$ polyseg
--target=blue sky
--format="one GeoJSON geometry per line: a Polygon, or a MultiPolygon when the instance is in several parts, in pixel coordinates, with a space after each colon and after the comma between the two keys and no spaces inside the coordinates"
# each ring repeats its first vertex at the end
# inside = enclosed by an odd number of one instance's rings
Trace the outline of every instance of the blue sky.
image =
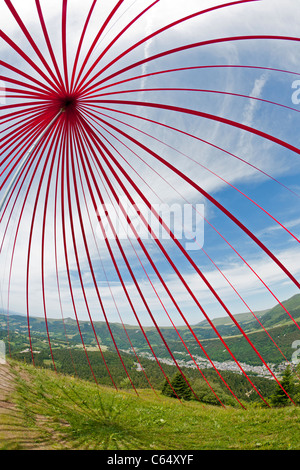
{"type": "MultiPolygon", "coordinates": [[[[123,130],[130,128],[113,119],[123,120],[139,130],[130,129],[131,135],[172,163],[228,209],[263,241],[291,271],[296,278],[300,278],[299,243],[256,205],[261,206],[300,238],[299,196],[300,192],[300,156],[260,137],[214,121],[171,112],[116,105],[107,113],[109,122],[123,130]],[[191,134],[194,138],[145,120],[154,120],[191,134]],[[146,118],[126,117],[112,109],[126,111],[146,118]],[[287,187],[290,191],[265,175],[267,174],[287,187]],[[257,205],[248,200],[244,194],[255,201],[257,205]],[[254,167],[260,168],[265,174],[258,172],[254,167]]],[[[233,313],[247,311],[245,303],[254,311],[270,307],[299,291],[286,275],[233,223],[194,189],[136,146],[124,140],[129,149],[110,135],[107,131],[117,134],[107,127],[103,134],[142,177],[143,182],[116,152],[115,155],[152,203],[163,201],[167,204],[204,204],[205,216],[203,249],[188,252],[233,313]],[[270,293],[253,272],[257,272],[274,294],[270,293]],[[239,256],[214,229],[218,231],[239,252],[239,256]],[[253,270],[246,266],[241,257],[245,258],[253,270]],[[223,274],[213,265],[208,254],[223,274]],[[145,163],[154,167],[156,174],[145,163]],[[236,291],[231,288],[227,281],[231,282],[236,291]]],[[[293,84],[299,75],[271,70],[229,67],[199,69],[158,75],[127,83],[117,89],[140,89],[140,93],[116,94],[115,99],[145,100],[180,106],[222,116],[254,127],[299,147],[300,104],[292,103],[293,84]],[[142,89],[155,87],[194,88],[228,93],[157,91],[147,92],[142,89]],[[282,107],[254,99],[232,96],[228,92],[280,103],[282,107]]],[[[299,7],[293,1],[267,0],[221,10],[195,19],[147,42],[121,61],[119,67],[172,47],[218,37],[262,34],[297,36],[299,7]]],[[[300,47],[298,43],[285,41],[241,41],[194,49],[145,64],[127,73],[127,77],[173,68],[212,65],[245,65],[277,69],[300,73],[300,47]]],[[[87,214],[83,209],[87,235],[100,290],[111,321],[119,321],[111,294],[110,287],[126,324],[135,321],[102,239],[95,245],[87,214]]],[[[224,3],[203,1],[177,2],[166,0],[154,7],[112,51],[106,61],[140,38],[170,21],[209,6],[224,3]]],[[[169,324],[156,291],[176,323],[183,323],[137,243],[132,239],[133,244],[153,283],[152,287],[129,241],[123,244],[140,285],[158,322],[162,324],[169,324]]],[[[25,313],[26,242],[32,213],[33,187],[24,215],[17,244],[11,287],[10,310],[25,313]]],[[[224,316],[225,312],[170,240],[163,240],[164,245],[209,316],[224,316]]],[[[153,241],[144,240],[152,258],[192,324],[204,319],[153,241]]],[[[53,251],[53,199],[49,205],[49,225],[46,232],[46,277],[48,316],[60,317],[53,251]]],[[[40,227],[37,223],[33,241],[30,290],[31,311],[33,315],[43,315],[40,282],[40,227]]],[[[76,216],[75,223],[83,278],[95,321],[103,319],[90,275],[76,216]]],[[[1,255],[2,304],[6,308],[8,275],[13,236],[22,200],[18,203],[1,255]]],[[[142,8],[151,2],[128,2],[120,9],[119,19],[96,49],[93,58],[113,35],[142,8]]],[[[56,21],[60,14],[59,2],[41,2],[56,53],[61,55],[56,21]]],[[[91,1],[83,3],[75,0],[70,8],[68,25],[71,38],[77,38],[91,1]]],[[[112,242],[125,281],[141,319],[146,325],[151,322],[118,251],[112,242]]],[[[65,316],[73,316],[60,236],[58,236],[59,274],[65,316]]],[[[14,1],[15,6],[36,40],[41,41],[33,2],[14,1]]],[[[81,291],[71,241],[68,233],[68,245],[76,303],[82,319],[88,318],[81,291]]],[[[9,13],[4,11],[1,28],[29,53],[34,55],[9,13]]],[[[103,2],[103,11],[98,4],[89,29],[85,48],[89,44],[110,2],[103,2]]],[[[22,68],[24,64],[6,45],[3,50],[4,60],[22,68]]],[[[90,206],[94,231],[98,237],[97,218],[90,206]]],[[[71,40],[69,60],[74,56],[76,41],[71,40]]],[[[199,231],[203,223],[199,220],[199,231]]]]}

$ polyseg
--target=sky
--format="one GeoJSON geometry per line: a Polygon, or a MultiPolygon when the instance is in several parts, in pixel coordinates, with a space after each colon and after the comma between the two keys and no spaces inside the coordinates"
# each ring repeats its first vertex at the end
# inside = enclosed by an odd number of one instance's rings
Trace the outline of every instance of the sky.
{"type": "MultiPolygon", "coordinates": [[[[300,279],[299,247],[300,223],[299,201],[300,193],[300,155],[269,140],[212,119],[140,106],[112,105],[103,111],[109,123],[126,132],[181,171],[228,210],[261,240],[291,272],[296,279],[300,279]]],[[[297,41],[257,40],[233,41],[193,48],[144,63],[106,82],[110,84],[119,79],[186,67],[190,69],[148,76],[106,89],[106,92],[130,90],[116,95],[107,95],[106,99],[145,101],[191,109],[241,123],[299,147],[300,104],[297,99],[300,59],[300,47],[297,41]]],[[[102,131],[104,136],[114,147],[114,155],[145,196],[167,220],[175,220],[173,228],[184,235],[180,240],[192,260],[232,313],[262,310],[273,306],[298,292],[297,288],[286,275],[243,231],[197,190],[138,146],[122,139],[116,131],[106,125],[102,131]]],[[[225,37],[264,35],[298,37],[300,6],[291,0],[263,0],[221,9],[198,16],[144,42],[110,68],[105,75],[166,50],[187,44],[225,37]]],[[[57,318],[75,315],[66,271],[61,224],[57,225],[57,246],[54,245],[54,182],[52,182],[47,214],[45,266],[46,312],[41,291],[41,242],[43,205],[38,205],[30,255],[29,314],[57,318]],[[54,254],[57,249],[59,289],[54,254]]],[[[187,285],[210,318],[227,315],[224,309],[199,275],[164,231],[157,237],[187,283],[185,287],[158,247],[156,240],[150,239],[133,209],[129,207],[137,230],[153,261],[190,324],[201,322],[205,318],[187,291],[187,285]]],[[[2,307],[26,315],[26,284],[28,241],[38,180],[39,169],[20,220],[24,193],[20,194],[6,233],[7,214],[1,222],[0,240],[4,239],[1,255],[0,272],[2,307]],[[11,279],[9,275],[13,251],[14,257],[11,279]],[[16,230],[18,236],[14,247],[16,230]]],[[[97,215],[92,208],[90,197],[85,202],[81,194],[83,218],[98,286],[109,320],[135,324],[136,318],[129,305],[100,232],[97,215]]],[[[134,236],[129,232],[129,239],[121,240],[140,287],[157,322],[168,326],[171,318],[177,325],[184,322],[134,236]]],[[[114,46],[101,62],[104,66],[136,42],[167,24],[200,10],[227,3],[218,1],[182,1],[160,0],[114,46]]],[[[87,308],[80,284],[69,223],[66,228],[72,287],[78,314],[82,320],[104,318],[89,267],[76,211],[73,204],[76,241],[88,304],[87,308]]],[[[125,0],[103,37],[96,45],[89,61],[90,65],[115,35],[151,2],[125,0]]],[[[72,64],[91,1],[69,0],[68,5],[68,64],[72,64]]],[[[61,1],[40,1],[57,62],[62,66],[61,27],[61,1]]],[[[13,4],[46,59],[51,63],[42,34],[34,1],[14,0],[13,4]]],[[[143,325],[153,324],[114,241],[110,242],[130,296],[143,325]]],[[[1,29],[32,58],[41,64],[6,5],[1,13],[1,29]]],[[[83,58],[114,2],[101,0],[96,4],[82,49],[83,58]]],[[[38,74],[2,40],[1,59],[37,78],[38,74]]],[[[102,180],[97,180],[123,237],[126,220],[117,218],[102,180]]],[[[126,208],[128,201],[111,175],[111,181],[126,208]]],[[[134,191],[133,196],[145,217],[151,216],[134,191]]],[[[0,77],[6,88],[5,77],[17,77],[3,66],[0,77]]],[[[9,104],[21,100],[7,95],[0,103],[9,104]]],[[[156,219],[151,219],[152,229],[157,230],[156,219]]],[[[58,207],[58,222],[62,215],[58,207]]]]}

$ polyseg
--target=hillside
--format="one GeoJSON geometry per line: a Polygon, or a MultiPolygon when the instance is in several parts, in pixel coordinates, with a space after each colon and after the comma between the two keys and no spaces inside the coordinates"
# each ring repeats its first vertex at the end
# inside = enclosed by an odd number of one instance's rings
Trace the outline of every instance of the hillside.
{"type": "MultiPolygon", "coordinates": [[[[292,318],[299,323],[300,317],[300,293],[287,300],[283,304],[289,314],[279,305],[261,312],[253,312],[261,323],[261,326],[252,313],[237,314],[235,318],[251,340],[254,345],[265,360],[276,368],[290,360],[293,352],[292,346],[293,342],[299,340],[299,329],[292,320],[292,318]]],[[[48,319],[49,339],[47,333],[44,318],[30,318],[30,330],[32,337],[32,348],[39,353],[47,351],[49,360],[49,348],[56,349],[83,349],[82,339],[88,350],[98,350],[100,345],[102,351],[116,352],[112,337],[105,322],[94,321],[92,329],[90,322],[80,321],[80,333],[76,321],[67,317],[64,321],[57,319],[48,319]]],[[[238,329],[229,318],[215,318],[214,323],[219,333],[238,360],[250,367],[248,370],[258,375],[265,374],[261,367],[261,360],[251,347],[238,329]]],[[[193,366],[188,350],[201,362],[201,367],[206,368],[210,366],[203,352],[187,327],[182,326],[177,329],[186,346],[183,345],[174,327],[161,327],[161,333],[180,364],[189,367],[193,366]]],[[[13,314],[8,316],[0,313],[0,338],[7,342],[7,346],[14,355],[23,353],[29,346],[27,317],[13,314]],[[10,345],[8,347],[8,331],[10,345]]],[[[139,358],[153,359],[153,355],[140,329],[134,326],[114,323],[111,327],[111,332],[119,350],[124,354],[138,354],[139,358]]],[[[232,358],[209,324],[205,321],[191,327],[193,331],[212,360],[219,365],[223,364],[226,370],[237,370],[231,367],[232,358]]],[[[173,363],[162,339],[154,327],[147,327],[146,331],[147,337],[155,353],[164,363],[169,364],[173,363]]]]}
{"type": "Polygon", "coordinates": [[[7,381],[4,388],[0,386],[0,399],[6,403],[6,408],[0,407],[0,450],[44,449],[50,450],[160,450],[300,450],[300,408],[293,406],[277,409],[251,407],[246,410],[229,407],[225,408],[203,405],[197,402],[182,402],[145,390],[139,390],[139,395],[128,391],[118,391],[71,377],[9,361],[9,364],[0,366],[0,373],[7,381]]]}
{"type": "MultiPolygon", "coordinates": [[[[71,319],[60,320],[48,319],[49,337],[47,335],[44,318],[30,318],[31,346],[29,342],[27,318],[21,315],[2,315],[0,317],[0,339],[6,343],[6,357],[49,369],[103,385],[124,390],[136,388],[161,390],[166,376],[170,378],[175,374],[177,368],[156,330],[152,328],[147,328],[147,336],[158,359],[158,363],[154,358],[141,332],[134,326],[127,325],[125,330],[121,324],[111,324],[111,330],[119,349],[118,356],[105,322],[95,322],[94,326],[97,337],[97,342],[90,322],[80,322],[82,339],[79,334],[77,323],[71,319]]],[[[237,398],[247,403],[260,402],[259,394],[253,391],[251,380],[263,396],[271,396],[274,392],[275,382],[245,338],[229,324],[228,318],[217,318],[215,323],[219,331],[223,331],[223,338],[247,374],[249,378],[242,374],[238,366],[229,355],[221,341],[212,336],[211,328],[202,323],[193,326],[203,347],[218,369],[218,373],[213,369],[187,328],[180,327],[180,333],[201,370],[201,375],[185,348],[178,339],[176,331],[172,328],[163,328],[162,332],[180,368],[206,404],[221,405],[205,382],[204,377],[216,392],[224,405],[237,406],[229,389],[233,391],[237,398]]],[[[289,361],[294,351],[292,347],[293,342],[299,340],[299,330],[287,314],[282,318],[282,307],[276,307],[256,314],[264,326],[265,321],[272,325],[268,328],[268,334],[247,314],[241,314],[236,317],[259,352],[279,378],[287,364],[285,358],[289,361]],[[274,339],[280,350],[273,344],[274,339]]],[[[295,296],[285,302],[286,307],[291,315],[298,319],[300,300],[300,296],[295,296]]]]}
{"type": "MultiPolygon", "coordinates": [[[[297,294],[281,303],[289,313],[289,315],[279,304],[269,309],[261,311],[241,313],[234,316],[245,332],[255,331],[261,328],[256,318],[263,323],[264,328],[276,327],[291,322],[290,316],[296,320],[300,320],[300,294],[297,294]]],[[[48,318],[48,322],[50,330],[63,340],[65,339],[64,324],[70,339],[79,336],[77,323],[75,319],[67,318],[63,322],[59,319],[54,319],[48,318]]],[[[237,328],[228,316],[215,318],[212,321],[222,336],[233,336],[238,332],[237,328]]],[[[124,327],[119,323],[112,323],[113,334],[117,337],[118,341],[126,342],[126,335],[124,328],[129,332],[136,335],[137,341],[143,338],[138,333],[138,326],[124,324],[124,327]]],[[[9,325],[12,331],[18,331],[23,332],[28,330],[27,317],[14,312],[9,314],[9,325]]],[[[201,340],[208,339],[215,337],[211,327],[205,319],[195,325],[191,325],[193,330],[201,340]]],[[[111,342],[108,332],[106,323],[102,321],[93,320],[95,329],[100,335],[102,342],[108,346],[111,342]]],[[[46,332],[44,317],[30,317],[30,327],[32,332],[45,334],[46,332]]],[[[92,342],[92,332],[90,326],[90,322],[84,321],[80,321],[80,327],[88,342],[92,342]]],[[[173,339],[177,339],[175,329],[171,327],[162,327],[163,333],[173,339]]],[[[7,314],[0,310],[0,329],[7,329],[7,314]]],[[[157,334],[155,327],[145,327],[145,331],[151,336],[157,334]]],[[[189,334],[186,326],[177,327],[181,334],[185,336],[189,334]]]]}

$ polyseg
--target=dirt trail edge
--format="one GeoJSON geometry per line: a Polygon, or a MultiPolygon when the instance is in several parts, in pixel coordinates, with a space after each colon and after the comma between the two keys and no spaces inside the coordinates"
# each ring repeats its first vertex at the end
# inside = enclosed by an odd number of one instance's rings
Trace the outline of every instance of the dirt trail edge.
{"type": "Polygon", "coordinates": [[[37,432],[26,425],[23,414],[18,408],[13,399],[13,395],[15,390],[15,384],[16,376],[12,367],[9,363],[4,364],[0,363],[0,450],[43,450],[52,449],[45,442],[41,442],[37,432]]]}

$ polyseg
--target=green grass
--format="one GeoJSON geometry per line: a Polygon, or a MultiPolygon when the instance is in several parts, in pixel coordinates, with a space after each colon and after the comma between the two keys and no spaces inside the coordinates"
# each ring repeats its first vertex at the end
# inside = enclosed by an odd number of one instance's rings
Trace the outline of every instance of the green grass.
{"type": "MultiPolygon", "coordinates": [[[[18,407],[25,433],[33,432],[52,449],[61,449],[158,450],[276,450],[300,450],[300,408],[293,406],[277,409],[250,407],[246,410],[233,408],[225,408],[203,405],[194,401],[181,403],[171,398],[163,397],[158,391],[158,398],[151,390],[141,390],[138,397],[132,390],[119,392],[96,384],[17,363],[12,363],[17,385],[14,400],[18,407]]],[[[5,449],[5,441],[1,447],[5,449]]],[[[17,441],[14,448],[18,448],[17,441]]]]}

